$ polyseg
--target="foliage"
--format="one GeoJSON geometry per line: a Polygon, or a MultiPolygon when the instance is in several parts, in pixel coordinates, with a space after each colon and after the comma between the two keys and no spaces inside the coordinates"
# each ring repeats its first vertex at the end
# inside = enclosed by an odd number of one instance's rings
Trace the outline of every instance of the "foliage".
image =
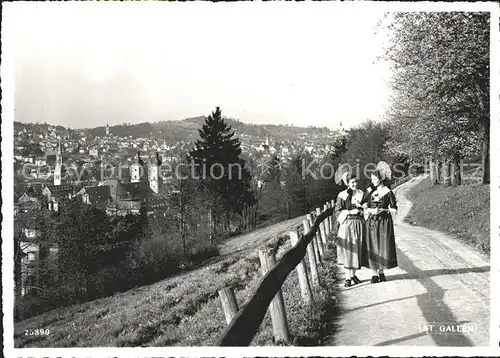
{"type": "Polygon", "coordinates": [[[455,159],[474,156],[481,148],[485,169],[484,183],[489,181],[489,124],[490,120],[489,103],[489,14],[477,12],[414,12],[410,13],[395,13],[391,19],[388,29],[392,34],[391,45],[387,48],[384,58],[391,62],[394,74],[392,83],[394,94],[389,117],[393,125],[391,131],[393,149],[405,154],[413,160],[450,158],[455,159]]]}

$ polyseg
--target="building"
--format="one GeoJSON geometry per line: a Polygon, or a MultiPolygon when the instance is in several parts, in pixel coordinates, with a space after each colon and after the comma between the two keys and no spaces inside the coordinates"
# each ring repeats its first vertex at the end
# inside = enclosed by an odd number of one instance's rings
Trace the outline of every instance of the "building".
{"type": "Polygon", "coordinates": [[[61,185],[62,171],[62,156],[61,143],[59,139],[58,143],[54,173],[54,185],[56,186],[61,185]]]}
{"type": "Polygon", "coordinates": [[[159,193],[159,181],[160,167],[162,163],[162,160],[158,152],[156,152],[156,157],[147,164],[142,160],[140,156],[140,152],[138,151],[136,160],[130,164],[129,168],[130,172],[130,182],[132,183],[147,182],[150,187],[154,193],[159,193]]]}
{"type": "Polygon", "coordinates": [[[82,201],[87,204],[91,205],[100,209],[105,210],[108,205],[111,202],[110,187],[106,185],[101,186],[88,186],[81,189],[76,195],[82,197],[82,201]]]}
{"type": "Polygon", "coordinates": [[[46,197],[47,206],[49,210],[58,211],[59,203],[64,199],[70,199],[76,196],[81,189],[85,186],[87,186],[93,182],[82,182],[76,183],[70,183],[62,185],[45,185],[42,190],[42,195],[46,197]]]}
{"type": "MultiPolygon", "coordinates": [[[[93,181],[81,181],[61,184],[59,175],[56,181],[56,174],[60,174],[62,163],[61,147],[60,142],[56,159],[56,168],[54,172],[54,183],[43,186],[41,193],[44,198],[44,204],[49,210],[58,211],[61,200],[80,197],[83,202],[105,211],[110,215],[123,215],[129,213],[139,213],[140,207],[145,207],[149,213],[168,209],[166,198],[159,194],[160,185],[159,178],[160,167],[162,161],[158,152],[156,157],[147,164],[141,159],[139,151],[134,162],[129,165],[128,170],[129,178],[123,173],[123,167],[119,166],[118,179],[109,179],[101,178],[101,182],[93,181]]],[[[23,200],[28,200],[27,196],[23,196],[23,200]]]]}

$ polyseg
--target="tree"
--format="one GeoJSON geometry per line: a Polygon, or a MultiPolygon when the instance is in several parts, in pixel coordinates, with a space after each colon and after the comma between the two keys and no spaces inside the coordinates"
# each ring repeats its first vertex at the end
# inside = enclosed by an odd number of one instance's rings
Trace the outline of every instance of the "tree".
{"type": "Polygon", "coordinates": [[[212,225],[230,231],[231,213],[240,213],[248,202],[252,200],[251,187],[251,175],[244,160],[240,157],[241,151],[239,138],[235,137],[231,127],[227,125],[223,118],[220,108],[216,107],[215,111],[209,115],[199,132],[200,139],[196,141],[194,149],[190,151],[188,158],[195,164],[196,174],[204,191],[208,194],[209,199],[208,203],[211,227],[211,239],[213,239],[212,225]]]}
{"type": "Polygon", "coordinates": [[[180,175],[173,178],[173,182],[168,191],[164,193],[169,204],[170,210],[166,213],[167,217],[163,220],[164,226],[163,234],[167,235],[173,232],[178,233],[181,239],[182,247],[182,256],[185,262],[188,256],[189,246],[190,242],[198,242],[206,233],[199,224],[204,222],[207,213],[205,193],[203,193],[197,181],[189,176],[189,172],[185,158],[184,161],[174,168],[174,171],[180,175]]]}
{"type": "MultiPolygon", "coordinates": [[[[57,273],[51,276],[57,276],[57,282],[53,282],[55,277],[50,277],[43,283],[45,288],[51,286],[55,292],[56,297],[68,301],[72,301],[76,299],[92,299],[100,296],[105,292],[109,293],[121,287],[126,287],[130,272],[127,271],[127,265],[132,253],[135,243],[147,238],[148,233],[146,213],[143,208],[138,216],[130,214],[124,217],[108,217],[106,213],[77,199],[66,199],[60,201],[58,213],[47,210],[41,211],[37,217],[35,227],[40,234],[40,248],[57,249],[57,273]],[[101,275],[102,271],[111,267],[115,269],[121,276],[108,279],[101,275]]],[[[40,263],[42,267],[44,258],[40,257],[40,263]]]]}
{"type": "Polygon", "coordinates": [[[309,205],[308,190],[308,181],[306,172],[303,176],[303,162],[305,158],[304,154],[299,154],[292,159],[287,168],[285,182],[288,213],[289,217],[295,217],[307,213],[309,205]]]}
{"type": "Polygon", "coordinates": [[[283,162],[276,156],[272,156],[264,166],[260,179],[262,184],[262,194],[260,198],[262,206],[268,210],[272,208],[279,212],[285,208],[286,201],[285,194],[285,190],[282,184],[285,178],[285,170],[283,162]]]}
{"type": "Polygon", "coordinates": [[[400,144],[410,158],[438,160],[449,159],[457,163],[464,155],[468,155],[467,148],[473,147],[480,141],[483,166],[483,183],[489,183],[489,127],[490,123],[489,102],[489,14],[476,12],[439,12],[433,13],[395,13],[388,27],[392,34],[391,45],[387,48],[384,58],[392,63],[394,75],[393,82],[394,96],[389,117],[393,124],[392,136],[395,142],[400,144]]]}
{"type": "Polygon", "coordinates": [[[383,122],[376,122],[368,120],[358,126],[350,130],[347,135],[347,141],[345,150],[342,156],[346,164],[349,164],[354,172],[360,176],[360,185],[365,185],[368,179],[365,176],[364,170],[370,165],[375,169],[375,165],[382,160],[386,161],[390,158],[387,154],[387,144],[389,137],[389,125],[383,122]]]}

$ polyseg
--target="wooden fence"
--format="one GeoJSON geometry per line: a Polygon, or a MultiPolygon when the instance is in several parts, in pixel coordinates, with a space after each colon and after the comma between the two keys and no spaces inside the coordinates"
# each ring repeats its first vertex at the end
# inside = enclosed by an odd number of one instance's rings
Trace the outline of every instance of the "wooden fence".
{"type": "Polygon", "coordinates": [[[334,204],[333,200],[325,204],[322,212],[319,208],[305,217],[302,224],[304,234],[299,237],[298,230],[289,232],[292,246],[277,263],[274,250],[268,249],[259,249],[259,255],[263,277],[246,305],[239,312],[237,303],[232,289],[227,287],[219,291],[222,304],[228,325],[218,340],[217,345],[222,346],[248,346],[256,333],[269,307],[275,340],[290,344],[286,313],[281,292],[281,287],[292,270],[296,269],[299,277],[301,296],[306,303],[313,303],[312,287],[320,284],[318,269],[326,248],[326,238],[333,229],[334,222],[333,217],[333,208],[334,204]],[[307,273],[307,267],[304,260],[307,252],[310,274],[307,273]],[[313,220],[319,210],[319,215],[313,220]],[[309,282],[309,275],[312,282],[309,282]]]}
{"type": "MultiPolygon", "coordinates": [[[[284,254],[280,261],[276,262],[275,251],[268,249],[259,249],[259,257],[263,276],[246,305],[239,311],[238,306],[234,293],[230,287],[226,287],[219,291],[219,295],[228,325],[219,338],[216,345],[221,346],[248,346],[257,332],[265,316],[267,310],[269,309],[273,328],[274,341],[289,344],[290,340],[285,308],[281,288],[291,271],[295,269],[298,275],[301,297],[306,304],[312,304],[314,300],[312,288],[320,285],[321,280],[318,269],[322,262],[327,246],[327,238],[333,231],[336,224],[334,213],[334,200],[324,204],[323,208],[318,208],[313,212],[306,215],[302,223],[303,233],[299,235],[299,230],[289,231],[292,248],[284,254]],[[306,256],[309,264],[305,263],[306,256]]],[[[408,176],[396,180],[392,183],[394,188],[409,180],[408,176]]]]}

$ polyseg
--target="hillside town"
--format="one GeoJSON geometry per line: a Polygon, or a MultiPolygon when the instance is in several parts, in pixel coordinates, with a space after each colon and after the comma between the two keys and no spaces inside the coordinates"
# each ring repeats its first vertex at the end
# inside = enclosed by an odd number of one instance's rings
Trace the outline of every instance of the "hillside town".
{"type": "MultiPolygon", "coordinates": [[[[149,215],[164,217],[171,208],[167,197],[176,190],[171,170],[194,147],[191,141],[168,142],[154,136],[149,137],[119,136],[107,124],[103,133],[93,136],[87,131],[77,131],[58,126],[34,124],[15,123],[14,150],[15,184],[14,203],[15,221],[19,221],[17,215],[44,208],[57,212],[64,199],[78,198],[83,202],[104,211],[109,216],[123,216],[129,214],[139,214],[140,208],[144,207],[149,215]],[[167,167],[170,172],[163,171],[167,167]]],[[[242,156],[246,159],[257,185],[261,185],[262,168],[252,163],[269,161],[273,157],[278,157],[285,165],[294,156],[307,152],[313,158],[322,159],[331,149],[331,144],[335,138],[346,133],[342,126],[339,131],[329,131],[320,135],[309,133],[307,127],[296,139],[288,141],[275,140],[268,134],[264,137],[256,137],[249,134],[235,132],[241,142],[242,156]]],[[[39,250],[36,231],[28,224],[22,222],[15,226],[20,230],[22,254],[22,296],[30,292],[30,273],[36,266],[39,250]]],[[[57,247],[53,247],[50,252],[57,252],[57,247]]]]}

